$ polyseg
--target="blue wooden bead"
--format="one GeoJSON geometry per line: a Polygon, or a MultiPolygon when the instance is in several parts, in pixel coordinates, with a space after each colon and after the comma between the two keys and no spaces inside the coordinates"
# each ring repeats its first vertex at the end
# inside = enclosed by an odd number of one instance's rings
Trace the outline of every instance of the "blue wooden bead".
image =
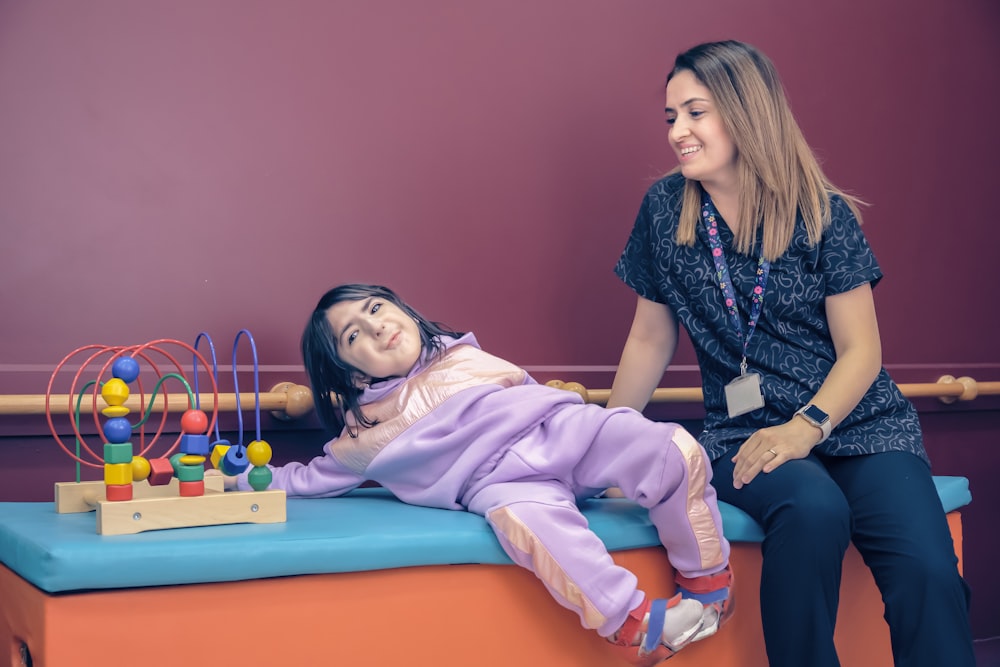
{"type": "Polygon", "coordinates": [[[185,454],[194,454],[208,457],[210,453],[210,441],[208,435],[186,433],[181,436],[180,443],[180,451],[185,454]]]}
{"type": "Polygon", "coordinates": [[[138,362],[132,357],[123,356],[115,360],[112,366],[112,373],[113,377],[118,378],[129,384],[136,380],[139,374],[140,370],[138,362]]]}
{"type": "Polygon", "coordinates": [[[246,447],[242,445],[236,445],[228,448],[224,456],[220,462],[220,469],[225,475],[234,476],[239,474],[246,470],[249,465],[249,461],[246,452],[246,447]]]}
{"type": "Polygon", "coordinates": [[[130,422],[125,417],[113,417],[106,420],[103,426],[103,430],[106,441],[110,443],[125,443],[130,441],[132,430],[130,422]]]}

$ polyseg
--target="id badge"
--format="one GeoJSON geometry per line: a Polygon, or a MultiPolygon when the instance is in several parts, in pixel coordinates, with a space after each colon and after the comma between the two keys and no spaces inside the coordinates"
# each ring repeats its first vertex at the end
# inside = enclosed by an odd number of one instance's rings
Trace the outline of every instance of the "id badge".
{"type": "Polygon", "coordinates": [[[742,415],[764,406],[764,398],[762,393],[760,375],[756,373],[746,373],[736,378],[725,386],[725,395],[729,418],[742,415]]]}

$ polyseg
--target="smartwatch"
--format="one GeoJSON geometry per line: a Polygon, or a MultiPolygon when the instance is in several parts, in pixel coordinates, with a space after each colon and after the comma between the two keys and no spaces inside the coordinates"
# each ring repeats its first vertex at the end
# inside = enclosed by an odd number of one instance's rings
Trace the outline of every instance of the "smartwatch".
{"type": "Polygon", "coordinates": [[[833,427],[828,414],[813,404],[807,404],[798,410],[795,414],[802,417],[808,422],[821,430],[822,436],[818,444],[826,440],[830,435],[833,427]]]}

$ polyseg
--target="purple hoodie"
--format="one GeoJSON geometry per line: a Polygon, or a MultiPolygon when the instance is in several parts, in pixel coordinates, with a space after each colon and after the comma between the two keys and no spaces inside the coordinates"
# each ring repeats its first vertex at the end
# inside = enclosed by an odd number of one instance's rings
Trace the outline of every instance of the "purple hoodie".
{"type": "MultiPolygon", "coordinates": [[[[583,403],[579,395],[538,384],[525,370],[481,350],[473,333],[458,338],[442,337],[445,349],[442,355],[426,349],[406,377],[394,378],[368,387],[359,399],[366,416],[379,422],[370,428],[359,427],[348,414],[349,427],[358,435],[352,439],[347,429],[324,446],[325,455],[314,458],[309,464],[295,463],[272,469],[273,479],[269,489],[284,489],[290,497],[330,497],[345,494],[367,480],[378,482],[401,500],[411,504],[448,509],[463,509],[461,502],[469,487],[488,473],[519,437],[564,405],[583,403]]],[[[239,490],[251,490],[244,473],[238,477],[239,490]]]]}

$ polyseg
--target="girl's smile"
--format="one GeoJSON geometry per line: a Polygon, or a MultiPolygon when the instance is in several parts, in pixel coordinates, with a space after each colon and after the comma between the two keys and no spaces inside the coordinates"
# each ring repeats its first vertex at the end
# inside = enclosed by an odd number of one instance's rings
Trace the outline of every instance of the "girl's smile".
{"type": "Polygon", "coordinates": [[[419,359],[422,349],[422,341],[417,323],[400,308],[386,300],[373,297],[364,300],[342,301],[329,308],[327,312],[327,320],[333,332],[338,354],[342,360],[359,372],[358,383],[365,384],[375,380],[406,375],[419,359]]]}

